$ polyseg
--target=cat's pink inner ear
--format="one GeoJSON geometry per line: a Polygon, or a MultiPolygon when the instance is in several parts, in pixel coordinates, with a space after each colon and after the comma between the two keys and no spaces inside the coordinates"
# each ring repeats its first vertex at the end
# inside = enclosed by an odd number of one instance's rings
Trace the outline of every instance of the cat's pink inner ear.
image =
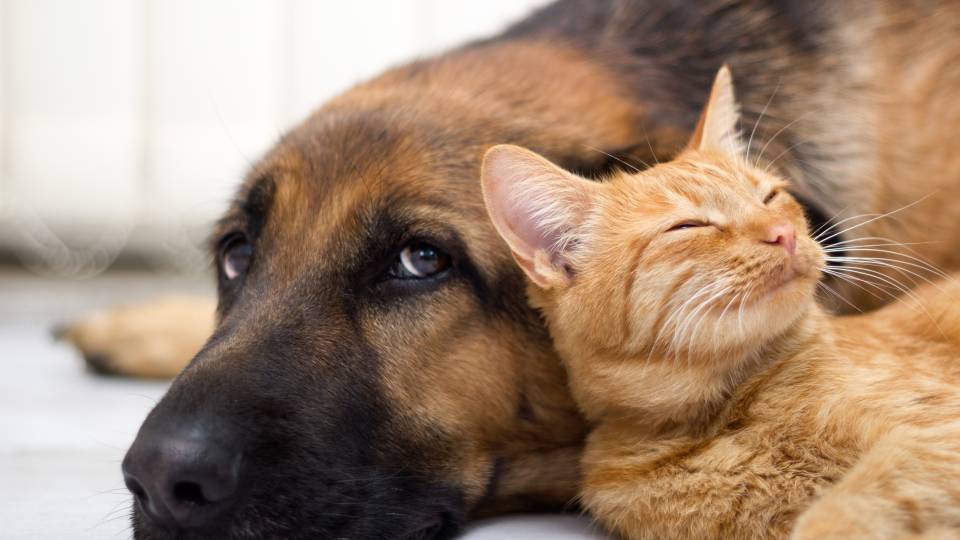
{"type": "Polygon", "coordinates": [[[739,131],[740,107],[736,99],[731,71],[725,64],[717,73],[707,102],[704,108],[694,133],[688,146],[694,149],[720,151],[736,157],[744,156],[745,152],[739,131]]]}
{"type": "Polygon", "coordinates": [[[485,204],[494,226],[510,247],[516,260],[533,281],[545,288],[555,285],[565,274],[563,254],[569,233],[582,219],[589,197],[590,182],[570,174],[537,154],[517,146],[499,145],[488,151],[484,159],[481,176],[485,204]]]}
{"type": "Polygon", "coordinates": [[[488,211],[497,229],[517,255],[532,260],[535,252],[541,250],[551,252],[559,241],[558,228],[550,225],[558,216],[550,216],[552,204],[549,193],[555,185],[563,182],[563,172],[543,158],[527,150],[514,146],[503,145],[492,148],[485,157],[482,172],[482,186],[488,211]]]}

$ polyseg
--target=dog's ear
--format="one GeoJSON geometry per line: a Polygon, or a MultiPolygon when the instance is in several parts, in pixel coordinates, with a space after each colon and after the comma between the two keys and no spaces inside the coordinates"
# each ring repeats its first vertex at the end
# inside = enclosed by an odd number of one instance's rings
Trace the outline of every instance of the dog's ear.
{"type": "Polygon", "coordinates": [[[574,244],[576,230],[593,204],[593,194],[599,185],[564,170],[536,153],[516,146],[500,145],[492,148],[485,155],[481,172],[484,201],[494,226],[510,247],[516,261],[533,282],[542,288],[547,289],[568,285],[573,273],[567,255],[574,244]]]}
{"type": "Polygon", "coordinates": [[[731,71],[725,64],[717,73],[707,102],[702,112],[696,129],[688,145],[689,149],[718,151],[733,157],[743,157],[745,151],[740,136],[738,125],[740,118],[740,109],[735,96],[731,71]]]}

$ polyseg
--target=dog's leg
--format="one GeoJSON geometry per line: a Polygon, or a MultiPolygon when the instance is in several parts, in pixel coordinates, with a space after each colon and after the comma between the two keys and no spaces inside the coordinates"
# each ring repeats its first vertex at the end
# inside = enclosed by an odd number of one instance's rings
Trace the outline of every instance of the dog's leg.
{"type": "Polygon", "coordinates": [[[211,298],[178,296],[159,298],[139,304],[116,307],[93,313],[56,331],[57,335],[75,346],[82,354],[90,368],[100,373],[149,378],[172,378],[188,363],[212,332],[214,325],[216,302],[211,298]]]}

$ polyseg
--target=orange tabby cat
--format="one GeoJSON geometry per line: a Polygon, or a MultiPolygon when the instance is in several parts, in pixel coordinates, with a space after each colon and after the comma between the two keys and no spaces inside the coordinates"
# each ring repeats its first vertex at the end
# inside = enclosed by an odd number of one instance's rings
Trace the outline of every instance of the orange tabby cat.
{"type": "Polygon", "coordinates": [[[604,526],[628,538],[862,538],[955,537],[960,523],[960,286],[952,281],[919,289],[909,298],[868,315],[833,317],[819,307],[814,295],[826,258],[810,234],[801,208],[785,189],[787,182],[749,164],[736,128],[739,114],[728,69],[721,69],[693,140],[676,159],[635,175],[621,174],[600,183],[583,180],[525,149],[502,145],[489,150],[483,166],[483,194],[493,221],[531,282],[528,295],[543,312],[568,371],[574,396],[595,426],[584,452],[582,502],[604,526]]]}

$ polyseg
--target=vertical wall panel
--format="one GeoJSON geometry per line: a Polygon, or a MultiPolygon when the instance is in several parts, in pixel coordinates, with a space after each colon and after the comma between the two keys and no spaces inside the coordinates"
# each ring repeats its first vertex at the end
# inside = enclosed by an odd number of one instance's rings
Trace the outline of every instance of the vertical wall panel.
{"type": "Polygon", "coordinates": [[[426,0],[432,33],[431,50],[441,50],[455,46],[465,41],[491,35],[510,24],[520,19],[535,8],[548,4],[550,0],[487,0],[480,2],[440,0],[426,0]]]}
{"type": "Polygon", "coordinates": [[[128,223],[137,215],[139,199],[136,164],[137,119],[139,90],[136,75],[141,60],[136,31],[139,14],[139,3],[126,0],[7,0],[8,62],[4,69],[7,82],[10,123],[17,132],[8,134],[10,197],[18,212],[33,213],[55,231],[65,234],[78,225],[93,227],[128,223]]]}
{"type": "Polygon", "coordinates": [[[8,104],[6,86],[9,81],[6,70],[9,32],[6,27],[7,0],[0,0],[0,242],[9,241],[4,226],[8,220],[8,178],[7,164],[8,160],[8,142],[7,135],[9,131],[8,104]]]}
{"type": "Polygon", "coordinates": [[[292,37],[292,63],[294,92],[287,122],[299,120],[325,100],[393,64],[412,59],[422,48],[425,30],[421,13],[421,3],[417,0],[395,0],[388,2],[376,0],[356,0],[349,2],[318,2],[310,0],[293,0],[292,37]]]}
{"type": "Polygon", "coordinates": [[[279,98],[275,68],[280,47],[277,2],[269,0],[154,0],[149,3],[147,47],[151,67],[146,101],[148,133],[148,185],[151,213],[154,219],[186,223],[208,221],[222,210],[249,164],[257,158],[276,137],[280,129],[275,112],[279,98]]]}

